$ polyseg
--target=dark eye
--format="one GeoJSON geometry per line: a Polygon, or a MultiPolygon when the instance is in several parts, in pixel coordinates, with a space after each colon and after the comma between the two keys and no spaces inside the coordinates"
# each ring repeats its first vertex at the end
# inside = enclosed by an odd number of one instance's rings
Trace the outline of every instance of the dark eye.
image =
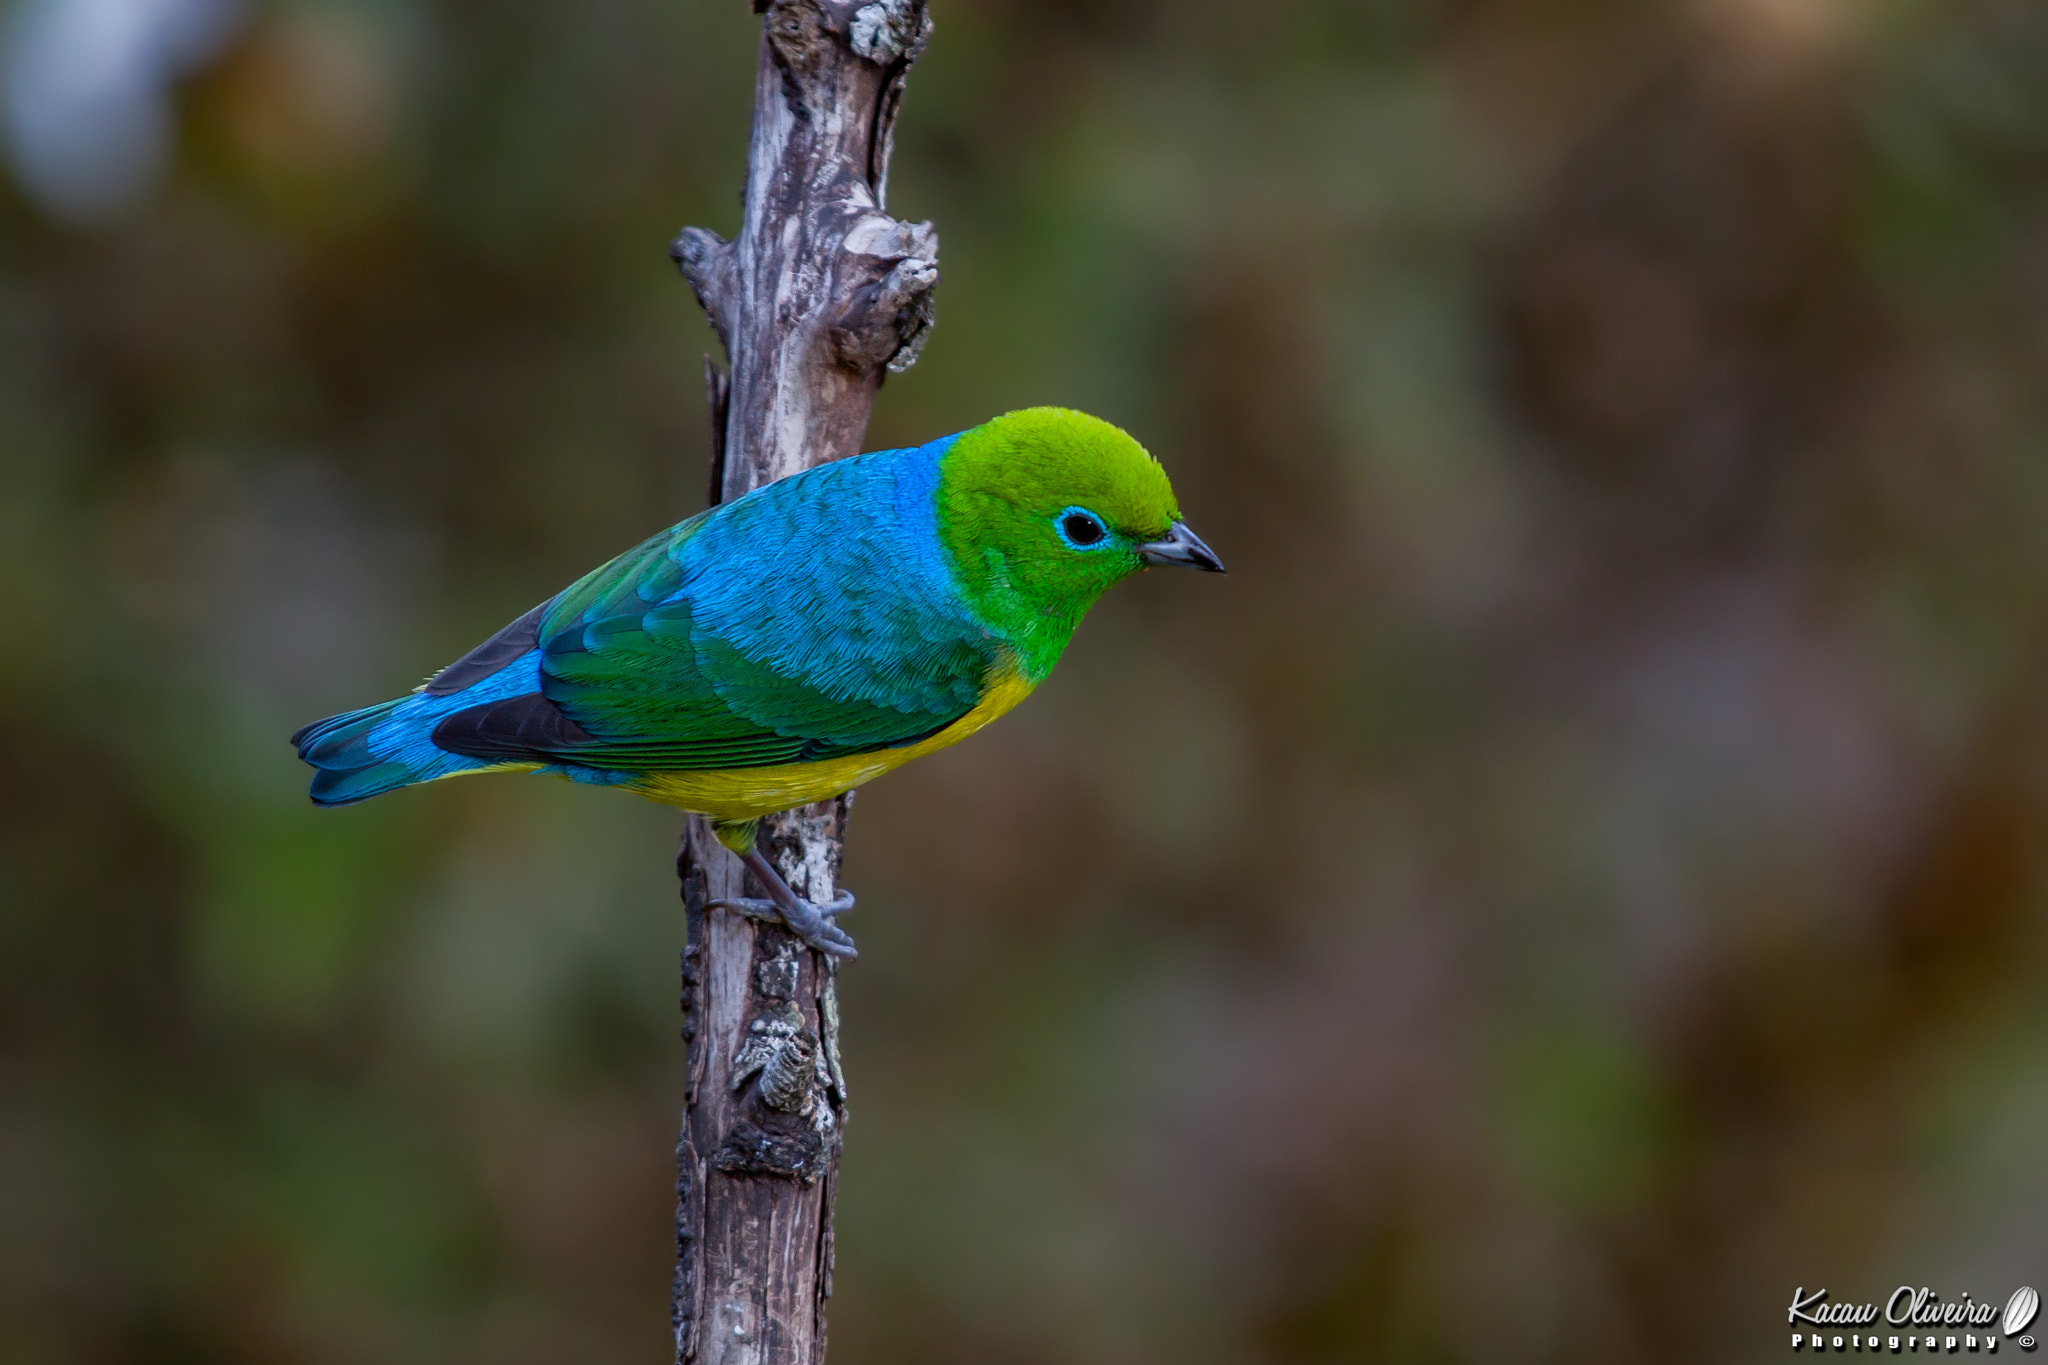
{"type": "Polygon", "coordinates": [[[1070,509],[1061,514],[1058,523],[1058,528],[1063,539],[1074,548],[1091,548],[1106,539],[1107,532],[1100,520],[1086,510],[1070,509]]]}

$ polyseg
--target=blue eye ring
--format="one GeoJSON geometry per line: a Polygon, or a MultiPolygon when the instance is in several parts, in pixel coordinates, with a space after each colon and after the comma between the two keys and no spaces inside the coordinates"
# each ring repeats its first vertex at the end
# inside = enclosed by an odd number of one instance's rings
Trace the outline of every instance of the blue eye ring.
{"type": "Polygon", "coordinates": [[[1053,518],[1055,531],[1065,545],[1077,551],[1086,552],[1101,549],[1111,543],[1111,535],[1101,517],[1084,507],[1070,506],[1065,508],[1053,518]]]}

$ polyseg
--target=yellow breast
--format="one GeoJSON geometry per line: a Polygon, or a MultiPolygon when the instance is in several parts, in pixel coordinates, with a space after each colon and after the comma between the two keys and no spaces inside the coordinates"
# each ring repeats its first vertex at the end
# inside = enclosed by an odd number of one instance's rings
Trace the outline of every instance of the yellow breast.
{"type": "Polygon", "coordinates": [[[947,728],[913,744],[822,761],[764,767],[648,774],[626,786],[650,799],[725,821],[746,820],[835,796],[923,756],[963,740],[1019,704],[1034,687],[1011,665],[993,681],[977,705],[947,728]]]}

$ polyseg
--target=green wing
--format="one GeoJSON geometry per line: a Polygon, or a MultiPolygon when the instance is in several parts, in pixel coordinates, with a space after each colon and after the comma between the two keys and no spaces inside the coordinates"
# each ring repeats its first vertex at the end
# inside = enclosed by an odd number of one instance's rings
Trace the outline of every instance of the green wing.
{"type": "Polygon", "coordinates": [[[890,523],[869,524],[839,508],[828,532],[757,495],[667,531],[583,578],[549,605],[539,625],[541,697],[567,724],[533,716],[531,702],[517,724],[519,741],[539,757],[597,768],[645,772],[764,766],[825,759],[912,743],[950,725],[977,703],[997,650],[991,637],[960,610],[922,597],[891,567],[890,523]]]}

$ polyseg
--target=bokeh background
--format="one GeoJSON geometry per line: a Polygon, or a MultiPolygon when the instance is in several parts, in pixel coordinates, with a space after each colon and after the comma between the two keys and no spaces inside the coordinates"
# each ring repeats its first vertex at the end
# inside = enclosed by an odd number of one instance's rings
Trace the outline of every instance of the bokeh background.
{"type": "MultiPolygon", "coordinates": [[[[920,366],[883,390],[870,445],[911,444],[1033,402],[1081,405],[1130,426],[1165,461],[1228,579],[1150,575],[1105,601],[1037,701],[984,736],[861,793],[847,866],[864,956],[843,979],[853,1112],[843,1167],[832,1355],[840,1363],[1746,1362],[1785,1351],[1793,1287],[1879,1301],[1902,1281],[1997,1301],[2048,1270],[2048,18],[2039,0],[937,0],[937,39],[910,84],[890,203],[941,228],[940,324],[920,366]]],[[[705,325],[664,255],[680,224],[735,227],[757,23],[741,0],[11,0],[0,14],[0,1359],[17,1364],[662,1361],[678,1075],[673,814],[626,796],[497,778],[316,813],[284,736],[307,719],[397,693],[588,566],[703,505],[705,325]]]]}

